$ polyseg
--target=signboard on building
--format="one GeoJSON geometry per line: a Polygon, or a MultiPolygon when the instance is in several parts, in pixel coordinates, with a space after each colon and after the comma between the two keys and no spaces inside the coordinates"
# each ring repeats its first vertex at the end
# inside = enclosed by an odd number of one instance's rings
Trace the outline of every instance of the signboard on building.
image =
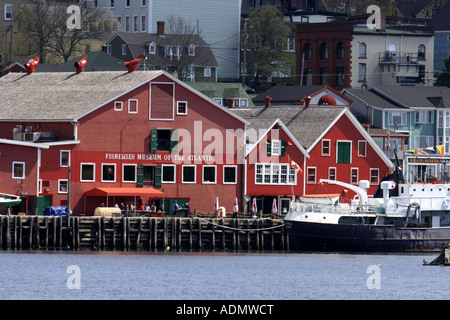
{"type": "Polygon", "coordinates": [[[408,84],[415,84],[420,83],[420,77],[408,76],[397,76],[397,83],[408,84]]]}

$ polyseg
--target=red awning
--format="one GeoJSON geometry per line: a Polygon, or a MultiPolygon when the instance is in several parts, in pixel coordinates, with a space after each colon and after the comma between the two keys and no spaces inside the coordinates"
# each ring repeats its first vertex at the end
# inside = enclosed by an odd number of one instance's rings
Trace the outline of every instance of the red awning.
{"type": "Polygon", "coordinates": [[[164,192],[163,192],[152,187],[138,188],[130,188],[132,187],[124,188],[102,188],[98,187],[83,193],[87,196],[144,196],[164,198],[164,192]]]}

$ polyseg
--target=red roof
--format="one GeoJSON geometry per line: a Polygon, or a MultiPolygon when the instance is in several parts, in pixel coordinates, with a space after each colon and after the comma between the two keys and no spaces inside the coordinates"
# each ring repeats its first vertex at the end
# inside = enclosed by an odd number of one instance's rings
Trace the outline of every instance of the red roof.
{"type": "Polygon", "coordinates": [[[158,197],[162,198],[165,194],[163,192],[152,187],[138,188],[134,188],[130,187],[126,188],[101,188],[99,187],[85,192],[85,196],[143,196],[158,197]]]}

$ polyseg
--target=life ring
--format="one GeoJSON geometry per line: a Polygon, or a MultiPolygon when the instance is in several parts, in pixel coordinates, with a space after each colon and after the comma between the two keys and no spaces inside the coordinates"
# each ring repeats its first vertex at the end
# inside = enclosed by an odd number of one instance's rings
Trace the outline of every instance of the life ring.
{"type": "Polygon", "coordinates": [[[446,198],[444,201],[444,206],[449,207],[450,205],[450,198],[446,198]]]}

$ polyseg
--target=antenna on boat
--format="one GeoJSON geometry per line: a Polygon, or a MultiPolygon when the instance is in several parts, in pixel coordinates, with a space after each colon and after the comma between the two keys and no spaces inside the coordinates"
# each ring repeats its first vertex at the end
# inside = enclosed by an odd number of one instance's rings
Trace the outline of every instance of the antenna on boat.
{"type": "Polygon", "coordinates": [[[446,166],[447,162],[444,158],[442,162],[443,168],[443,183],[446,184],[447,182],[447,177],[446,166]]]}

